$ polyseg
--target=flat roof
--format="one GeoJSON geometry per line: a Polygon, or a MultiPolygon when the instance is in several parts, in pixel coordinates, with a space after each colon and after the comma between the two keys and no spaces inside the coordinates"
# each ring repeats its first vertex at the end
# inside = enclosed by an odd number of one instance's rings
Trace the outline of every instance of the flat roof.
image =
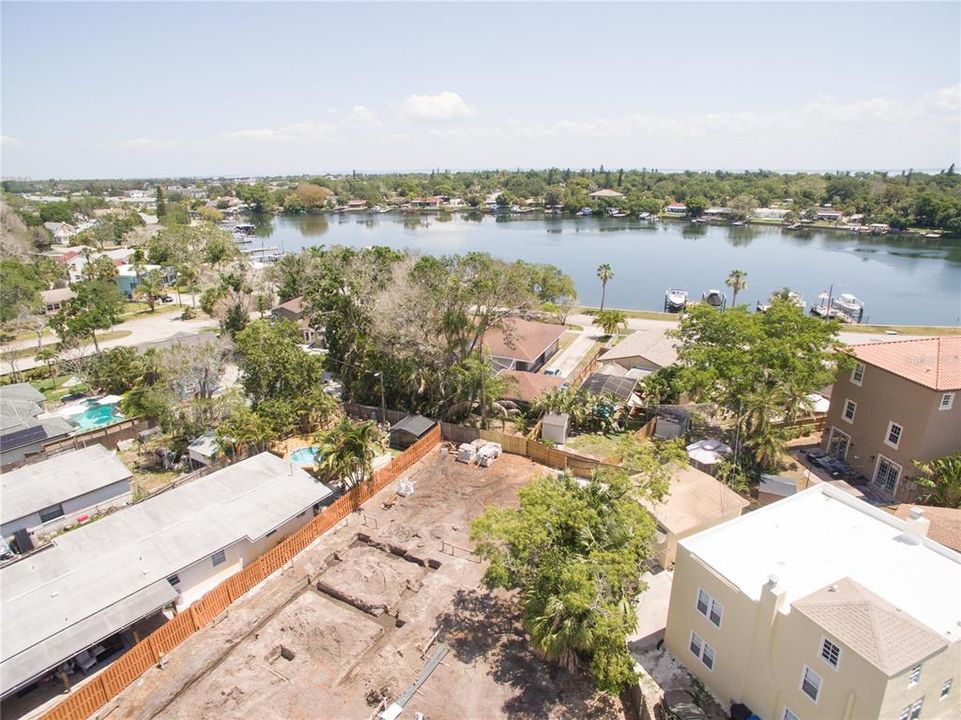
{"type": "Polygon", "coordinates": [[[961,555],[927,538],[917,545],[903,541],[905,521],[823,483],[680,541],[679,543],[748,596],[759,600],[762,587],[773,575],[786,594],[783,612],[787,612],[791,603],[847,577],[949,640],[961,640],[961,555]]]}
{"type": "Polygon", "coordinates": [[[736,510],[741,511],[751,503],[747,500],[713,477],[689,465],[676,469],[672,475],[668,496],[657,504],[645,499],[640,502],[649,510],[663,527],[675,535],[686,533],[714,522],[736,510]]]}
{"type": "Polygon", "coordinates": [[[103,618],[124,601],[132,604],[126,619],[173,591],[165,578],[244,538],[254,541],[331,494],[331,490],[300,468],[265,452],[166,492],[55,538],[53,546],[0,569],[0,608],[4,621],[0,626],[0,692],[5,692],[87,647],[94,632],[77,633],[75,629],[83,624],[98,628],[102,638],[125,627],[123,621],[105,622],[103,618]],[[58,646],[64,656],[52,661],[46,648],[58,646]],[[71,642],[62,642],[65,633],[75,635],[71,642]]]}
{"type": "Polygon", "coordinates": [[[65,452],[45,460],[21,467],[0,475],[0,522],[6,523],[132,477],[132,473],[113,452],[101,445],[97,444],[82,449],[65,452]]]}

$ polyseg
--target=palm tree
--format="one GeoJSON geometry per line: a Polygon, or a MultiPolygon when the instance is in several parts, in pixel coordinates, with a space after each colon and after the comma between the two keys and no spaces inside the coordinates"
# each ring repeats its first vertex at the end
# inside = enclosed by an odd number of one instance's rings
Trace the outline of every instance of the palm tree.
{"type": "Polygon", "coordinates": [[[918,461],[914,462],[922,474],[914,480],[922,490],[922,495],[925,502],[939,507],[956,508],[961,508],[961,452],[956,451],[951,454],[928,461],[918,461]]]}
{"type": "Polygon", "coordinates": [[[371,477],[373,459],[384,446],[383,437],[373,421],[355,423],[346,417],[327,432],[319,435],[318,470],[329,479],[343,482],[346,488],[350,488],[371,477]]]}
{"type": "Polygon", "coordinates": [[[627,328],[627,316],[622,310],[601,310],[596,314],[595,319],[602,329],[605,335],[610,336],[617,334],[618,330],[627,328]]]}
{"type": "Polygon", "coordinates": [[[601,299],[600,310],[603,311],[605,303],[606,287],[607,282],[614,277],[613,269],[609,263],[602,263],[597,269],[597,276],[602,285],[602,295],[601,299]]]}
{"type": "Polygon", "coordinates": [[[747,287],[746,278],[747,272],[736,269],[732,270],[725,282],[726,286],[732,289],[733,293],[731,303],[732,307],[736,305],[736,299],[739,292],[747,287]]]}

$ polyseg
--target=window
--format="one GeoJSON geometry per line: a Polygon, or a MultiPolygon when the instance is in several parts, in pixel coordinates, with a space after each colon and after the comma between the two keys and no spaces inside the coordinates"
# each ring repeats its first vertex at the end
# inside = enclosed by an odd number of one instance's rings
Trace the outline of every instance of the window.
{"type": "Polygon", "coordinates": [[[874,482],[877,486],[893,495],[898,483],[902,467],[892,462],[880,454],[875,473],[874,482]]]}
{"type": "Polygon", "coordinates": [[[923,697],[917,701],[910,707],[910,711],[909,720],[917,720],[917,718],[920,718],[923,704],[923,697]]]}
{"type": "Polygon", "coordinates": [[[909,680],[909,687],[913,686],[918,684],[920,680],[922,667],[921,665],[917,665],[912,668],[910,673],[909,680]]]}
{"type": "Polygon", "coordinates": [[[782,720],[800,720],[799,716],[794,713],[790,708],[786,707],[785,708],[782,716],[782,720]]]}
{"type": "Polygon", "coordinates": [[[825,637],[822,641],[821,649],[820,653],[822,658],[830,665],[836,669],[839,663],[839,659],[841,652],[840,647],[835,644],[825,637]]]}
{"type": "Polygon", "coordinates": [[[909,720],[910,715],[911,711],[911,706],[908,706],[903,709],[899,715],[898,720],[909,720]]]}
{"type": "Polygon", "coordinates": [[[950,678],[943,683],[940,693],[940,700],[946,697],[950,694],[953,680],[950,678]]]}
{"type": "Polygon", "coordinates": [[[179,584],[180,580],[179,575],[175,574],[166,579],[171,586],[175,586],[179,584]]]}
{"type": "Polygon", "coordinates": [[[698,611],[712,622],[716,627],[720,627],[723,614],[723,605],[708,593],[702,589],[698,589],[696,605],[698,611]]]}
{"type": "Polygon", "coordinates": [[[715,658],[716,654],[714,648],[707,644],[697,633],[692,632],[689,647],[692,653],[701,660],[701,661],[709,670],[713,670],[715,663],[715,658]]]}
{"type": "Polygon", "coordinates": [[[857,363],[851,375],[851,382],[856,385],[861,386],[864,375],[865,369],[865,365],[862,363],[857,363]]]}
{"type": "Polygon", "coordinates": [[[42,522],[47,522],[65,515],[61,504],[56,504],[40,511],[39,515],[42,522]]]}
{"type": "Polygon", "coordinates": [[[955,393],[951,393],[944,393],[941,397],[939,405],[939,410],[952,410],[955,393]]]}
{"type": "Polygon", "coordinates": [[[845,460],[850,444],[850,436],[837,428],[832,426],[827,449],[828,454],[841,460],[845,460]]]}
{"type": "Polygon", "coordinates": [[[843,419],[849,423],[853,423],[855,416],[857,405],[854,401],[846,400],[845,402],[844,409],[842,415],[843,419]]]}
{"type": "Polygon", "coordinates": [[[886,444],[894,448],[898,447],[902,433],[902,427],[895,422],[891,421],[889,424],[885,439],[886,444]]]}
{"type": "Polygon", "coordinates": [[[225,562],[226,560],[225,550],[219,550],[211,556],[212,565],[215,567],[225,562]]]}
{"type": "Polygon", "coordinates": [[[818,674],[805,665],[802,674],[801,690],[811,699],[816,703],[818,698],[822,680],[818,674]]]}

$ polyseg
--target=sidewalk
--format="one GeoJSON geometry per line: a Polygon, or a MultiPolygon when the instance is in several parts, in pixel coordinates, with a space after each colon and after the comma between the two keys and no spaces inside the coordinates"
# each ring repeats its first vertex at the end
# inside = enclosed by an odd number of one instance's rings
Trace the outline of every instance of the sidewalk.
{"type": "Polygon", "coordinates": [[[572,374],[584,357],[590,353],[600,336],[595,334],[598,330],[593,327],[588,327],[561,353],[548,364],[549,369],[559,369],[559,375],[566,378],[572,374]]]}

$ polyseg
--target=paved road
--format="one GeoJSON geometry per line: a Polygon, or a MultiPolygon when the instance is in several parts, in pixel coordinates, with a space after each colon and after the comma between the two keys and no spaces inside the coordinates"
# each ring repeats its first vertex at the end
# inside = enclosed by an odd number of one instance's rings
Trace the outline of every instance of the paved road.
{"type": "Polygon", "coordinates": [[[548,369],[559,369],[559,375],[565,378],[570,377],[581,361],[591,350],[600,336],[599,332],[596,328],[590,327],[581,332],[568,347],[548,364],[548,369]]]}

